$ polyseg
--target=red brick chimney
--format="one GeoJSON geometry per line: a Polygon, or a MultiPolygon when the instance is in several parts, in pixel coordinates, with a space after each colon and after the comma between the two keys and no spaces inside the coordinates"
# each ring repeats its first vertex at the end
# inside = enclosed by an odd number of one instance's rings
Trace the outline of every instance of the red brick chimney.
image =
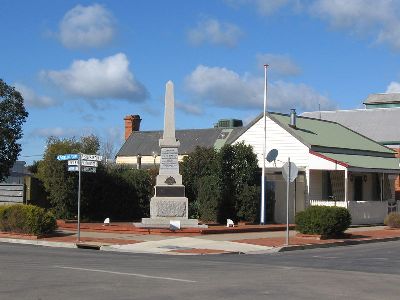
{"type": "Polygon", "coordinates": [[[125,124],[125,140],[127,140],[130,135],[133,131],[139,131],[140,129],[140,125],[141,119],[139,115],[129,115],[124,118],[125,124]]]}

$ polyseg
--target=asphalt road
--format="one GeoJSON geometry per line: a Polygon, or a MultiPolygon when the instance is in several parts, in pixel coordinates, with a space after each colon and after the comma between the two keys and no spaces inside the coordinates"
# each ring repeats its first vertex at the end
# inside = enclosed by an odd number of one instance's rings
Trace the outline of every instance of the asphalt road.
{"type": "Polygon", "coordinates": [[[297,251],[264,255],[229,255],[175,256],[116,253],[77,249],[48,248],[35,246],[0,243],[0,299],[163,299],[314,299],[400,299],[400,241],[331,248],[297,251]]]}

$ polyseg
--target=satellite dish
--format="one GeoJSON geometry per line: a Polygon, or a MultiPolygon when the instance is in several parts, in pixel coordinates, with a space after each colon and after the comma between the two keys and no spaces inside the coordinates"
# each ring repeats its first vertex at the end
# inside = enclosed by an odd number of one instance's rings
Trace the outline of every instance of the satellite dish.
{"type": "Polygon", "coordinates": [[[277,149],[273,149],[269,151],[267,155],[266,160],[269,162],[271,162],[275,161],[278,155],[278,151],[277,149]]]}

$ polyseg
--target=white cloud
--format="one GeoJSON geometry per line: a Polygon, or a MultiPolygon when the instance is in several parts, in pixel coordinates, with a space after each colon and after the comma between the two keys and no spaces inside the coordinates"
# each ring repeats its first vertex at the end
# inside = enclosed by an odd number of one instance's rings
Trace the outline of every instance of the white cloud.
{"type": "Polygon", "coordinates": [[[287,111],[291,108],[295,108],[301,111],[307,111],[318,110],[320,105],[321,110],[331,110],[336,108],[336,104],[327,97],[321,94],[316,91],[311,87],[307,85],[302,83],[298,84],[288,82],[280,81],[275,82],[271,83],[268,99],[270,99],[270,105],[271,107],[280,111],[287,111]]]}
{"type": "Polygon", "coordinates": [[[269,64],[269,70],[274,73],[285,76],[294,75],[299,75],[301,72],[301,70],[289,56],[277,54],[266,53],[264,54],[257,54],[256,58],[258,66],[262,66],[265,64],[269,64]]]}
{"type": "Polygon", "coordinates": [[[15,83],[14,85],[16,89],[20,92],[24,99],[24,103],[25,103],[27,107],[45,108],[55,106],[59,104],[59,103],[50,97],[42,95],[37,95],[34,90],[33,90],[25,85],[20,83],[15,83]]]}
{"type": "Polygon", "coordinates": [[[115,55],[107,57],[101,60],[93,58],[86,60],[75,60],[68,69],[59,71],[42,71],[42,76],[48,79],[68,93],[75,96],[84,98],[88,100],[107,99],[123,99],[134,102],[140,102],[147,98],[148,93],[145,87],[135,79],[133,74],[129,70],[129,62],[125,54],[119,53],[115,55]]]}
{"type": "Polygon", "coordinates": [[[236,25],[229,23],[221,23],[215,19],[205,19],[197,24],[197,27],[192,29],[188,31],[188,38],[191,44],[198,46],[204,43],[208,43],[216,45],[221,45],[229,47],[233,47],[237,45],[239,39],[242,35],[242,31],[236,25]]]}
{"type": "Polygon", "coordinates": [[[203,112],[202,108],[197,105],[193,104],[184,103],[179,101],[176,101],[175,104],[177,109],[179,109],[189,114],[195,115],[199,115],[203,114],[203,112]]]}
{"type": "Polygon", "coordinates": [[[400,93],[400,83],[398,82],[396,82],[392,81],[388,86],[386,92],[387,93],[400,93]]]}
{"type": "Polygon", "coordinates": [[[259,0],[255,0],[254,3],[256,4],[257,10],[260,14],[266,15],[270,15],[272,14],[281,8],[287,5],[290,0],[277,0],[271,1],[259,0]]]}
{"type": "Polygon", "coordinates": [[[233,7],[237,8],[243,5],[252,5],[260,15],[269,16],[283,8],[290,5],[290,8],[294,11],[299,11],[302,9],[303,5],[300,0],[225,0],[224,2],[233,7]]]}
{"type": "MultiPolygon", "coordinates": [[[[200,65],[186,78],[185,83],[187,90],[193,94],[194,99],[203,104],[209,104],[220,107],[224,107],[248,109],[261,109],[263,105],[264,78],[257,77],[253,77],[247,74],[241,76],[235,72],[225,68],[215,67],[211,67],[200,65]]],[[[330,109],[335,107],[333,102],[310,87],[304,84],[297,84],[280,81],[268,83],[268,110],[288,111],[289,108],[295,108],[300,111],[307,110],[317,110],[320,103],[322,109],[330,109]]]]}
{"type": "Polygon", "coordinates": [[[81,131],[77,129],[67,128],[55,127],[52,127],[48,128],[37,128],[33,130],[32,131],[30,135],[36,137],[47,138],[51,136],[56,137],[62,138],[67,137],[71,137],[82,134],[81,133],[81,131]]]}
{"type": "Polygon", "coordinates": [[[94,4],[90,6],[77,5],[65,14],[59,26],[59,38],[61,42],[65,47],[72,48],[99,47],[103,46],[111,42],[115,34],[114,22],[112,14],[104,7],[98,4],[94,4]]]}
{"type": "Polygon", "coordinates": [[[236,7],[247,5],[252,6],[261,15],[269,16],[281,10],[285,9],[290,12],[299,13],[304,13],[310,16],[319,18],[328,22],[334,28],[343,30],[349,33],[370,37],[374,40],[374,43],[385,43],[397,50],[400,50],[400,1],[386,0],[317,0],[311,1],[289,0],[277,0],[273,1],[261,0],[225,0],[226,4],[236,7]]]}
{"type": "Polygon", "coordinates": [[[400,8],[400,2],[387,0],[354,0],[350,1],[344,0],[317,0],[310,7],[310,13],[328,21],[334,27],[349,30],[354,33],[374,36],[377,43],[387,43],[396,49],[400,51],[400,21],[398,17],[400,8]]]}

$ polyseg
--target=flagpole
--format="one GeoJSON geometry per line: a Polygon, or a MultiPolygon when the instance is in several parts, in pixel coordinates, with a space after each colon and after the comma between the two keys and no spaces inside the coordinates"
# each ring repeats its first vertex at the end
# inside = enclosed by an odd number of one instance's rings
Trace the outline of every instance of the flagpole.
{"type": "Polygon", "coordinates": [[[267,70],[268,64],[265,64],[264,67],[264,107],[263,111],[264,129],[263,151],[262,167],[261,188],[261,209],[260,224],[263,225],[265,224],[265,171],[266,149],[266,122],[267,100],[267,70]]]}

